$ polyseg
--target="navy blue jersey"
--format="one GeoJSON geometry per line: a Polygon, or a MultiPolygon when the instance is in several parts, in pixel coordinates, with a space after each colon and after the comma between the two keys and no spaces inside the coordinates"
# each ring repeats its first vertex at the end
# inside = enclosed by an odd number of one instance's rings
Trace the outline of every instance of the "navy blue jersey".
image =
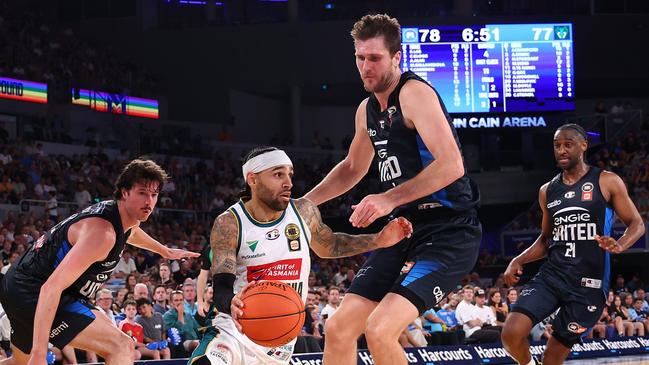
{"type": "MultiPolygon", "coordinates": [[[[21,290],[38,292],[43,284],[58,266],[72,247],[68,239],[68,230],[71,225],[83,219],[94,217],[100,217],[112,223],[116,236],[115,244],[105,259],[92,264],[64,293],[77,298],[92,298],[103,283],[107,281],[119,261],[130,231],[124,232],[116,200],[99,202],[78,213],[74,214],[57,224],[37,240],[33,246],[18,261],[13,269],[13,280],[20,284],[21,290]]],[[[37,295],[33,300],[38,300],[37,295]]]]}
{"type": "Polygon", "coordinates": [[[590,167],[589,171],[578,181],[572,185],[564,185],[561,173],[552,179],[548,185],[546,193],[547,197],[546,205],[551,218],[551,233],[549,250],[547,262],[542,266],[541,270],[553,274],[557,274],[570,284],[579,287],[600,289],[607,294],[609,284],[610,264],[609,253],[598,246],[595,235],[610,236],[614,219],[614,212],[602,194],[599,183],[601,169],[596,167],[590,167]]]}
{"type": "MultiPolygon", "coordinates": [[[[457,144],[461,152],[461,146],[451,119],[439,95],[432,86],[412,72],[406,72],[401,75],[399,83],[388,99],[388,106],[387,110],[381,110],[380,105],[374,94],[370,96],[367,105],[367,130],[375,150],[375,157],[378,164],[379,178],[382,190],[386,191],[414,177],[435,159],[424,143],[416,129],[410,129],[405,125],[399,100],[399,94],[404,84],[409,80],[415,80],[425,83],[434,90],[457,144]]],[[[399,212],[405,210],[420,210],[439,207],[444,207],[457,211],[466,211],[475,207],[479,201],[479,195],[477,187],[466,174],[444,188],[432,194],[397,208],[399,212]]]]}

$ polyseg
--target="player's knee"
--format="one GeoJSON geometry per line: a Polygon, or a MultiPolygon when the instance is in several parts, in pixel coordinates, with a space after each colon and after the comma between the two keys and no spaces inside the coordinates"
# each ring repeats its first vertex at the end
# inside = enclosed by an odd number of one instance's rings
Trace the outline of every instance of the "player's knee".
{"type": "Polygon", "coordinates": [[[362,330],[357,333],[354,326],[351,325],[340,316],[333,316],[325,322],[325,328],[324,332],[326,333],[325,340],[328,343],[349,343],[356,340],[361,334],[362,330]]]}
{"type": "Polygon", "coordinates": [[[119,335],[121,336],[116,336],[107,342],[107,350],[108,356],[119,353],[124,355],[125,357],[134,358],[135,354],[135,350],[134,345],[132,339],[123,335],[119,335]]]}
{"type": "Polygon", "coordinates": [[[501,334],[501,341],[506,345],[512,344],[517,342],[524,338],[528,335],[522,331],[516,325],[511,324],[503,327],[501,334]]]}
{"type": "Polygon", "coordinates": [[[398,340],[399,335],[403,332],[403,328],[395,328],[392,322],[380,319],[375,316],[370,316],[367,321],[365,332],[366,340],[367,338],[368,345],[372,346],[372,344],[377,345],[389,341],[398,340]]]}

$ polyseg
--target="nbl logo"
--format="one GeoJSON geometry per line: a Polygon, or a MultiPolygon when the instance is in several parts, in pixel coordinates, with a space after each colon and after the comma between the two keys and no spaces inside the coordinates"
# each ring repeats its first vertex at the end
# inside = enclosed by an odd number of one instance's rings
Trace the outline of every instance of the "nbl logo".
{"type": "Polygon", "coordinates": [[[390,156],[384,161],[379,161],[379,168],[380,178],[381,182],[384,182],[392,180],[401,176],[402,174],[399,163],[398,159],[394,156],[390,156]]]}

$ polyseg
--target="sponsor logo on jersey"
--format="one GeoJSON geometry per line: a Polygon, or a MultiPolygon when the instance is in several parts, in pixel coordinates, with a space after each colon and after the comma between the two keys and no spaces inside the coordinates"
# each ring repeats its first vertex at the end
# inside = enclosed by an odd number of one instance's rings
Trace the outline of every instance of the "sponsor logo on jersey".
{"type": "Polygon", "coordinates": [[[290,252],[298,251],[301,249],[300,238],[300,231],[298,226],[293,223],[289,223],[285,228],[285,235],[287,239],[288,247],[290,252]]]}
{"type": "Polygon", "coordinates": [[[527,289],[523,289],[520,294],[521,297],[530,295],[535,289],[536,288],[525,288],[527,289]]]}
{"type": "Polygon", "coordinates": [[[213,360],[219,359],[218,363],[228,364],[232,364],[233,356],[232,352],[228,346],[222,343],[217,343],[209,352],[208,358],[213,358],[209,360],[213,363],[213,360]]]}
{"type": "Polygon", "coordinates": [[[360,269],[359,270],[354,277],[354,278],[359,277],[366,275],[367,271],[368,271],[374,268],[371,266],[366,266],[368,267],[363,267],[360,269]]]}
{"type": "Polygon", "coordinates": [[[279,230],[277,229],[273,229],[265,234],[266,239],[270,240],[274,240],[278,238],[280,235],[279,230]]]}
{"type": "Polygon", "coordinates": [[[64,321],[62,321],[59,325],[51,330],[49,338],[51,339],[61,334],[65,329],[69,328],[69,325],[64,321]]]}
{"type": "Polygon", "coordinates": [[[107,280],[109,277],[109,275],[104,273],[99,273],[101,274],[97,274],[96,278],[98,279],[96,280],[102,282],[107,280]]]}
{"type": "Polygon", "coordinates": [[[590,278],[581,278],[581,286],[591,288],[600,289],[602,284],[602,280],[590,278]]]}
{"type": "Polygon", "coordinates": [[[404,265],[401,270],[401,274],[405,274],[409,272],[413,266],[415,262],[413,261],[408,261],[404,263],[404,265]]]}
{"type": "Polygon", "coordinates": [[[592,305],[588,305],[590,306],[587,306],[587,310],[592,313],[593,313],[597,310],[597,306],[592,305]]]}
{"type": "Polygon", "coordinates": [[[559,205],[563,202],[560,200],[555,200],[547,204],[547,208],[549,209],[559,205]]]}
{"type": "Polygon", "coordinates": [[[256,248],[259,241],[257,240],[253,240],[255,241],[246,241],[247,246],[249,247],[252,252],[254,252],[256,248]]]}
{"type": "Polygon", "coordinates": [[[378,166],[379,167],[380,181],[383,182],[389,181],[399,177],[403,174],[402,173],[398,159],[394,156],[390,156],[383,161],[379,161],[378,166]]]}
{"type": "Polygon", "coordinates": [[[567,199],[571,199],[575,196],[575,192],[573,191],[569,191],[565,193],[564,196],[567,199]]]}
{"type": "Polygon", "coordinates": [[[296,280],[300,279],[302,259],[300,257],[295,259],[288,259],[260,265],[250,266],[247,267],[247,281],[272,280],[296,280]]]}
{"type": "Polygon", "coordinates": [[[582,192],[592,192],[594,188],[593,184],[590,182],[586,182],[588,183],[584,183],[581,188],[582,192]]]}
{"type": "Polygon", "coordinates": [[[597,227],[595,222],[591,222],[591,216],[589,210],[581,207],[568,207],[558,211],[553,214],[553,241],[580,241],[593,240],[597,232],[597,227]]]}
{"type": "Polygon", "coordinates": [[[581,201],[592,201],[592,192],[582,192],[581,199],[581,201]]]}
{"type": "Polygon", "coordinates": [[[46,240],[45,235],[41,235],[34,245],[34,247],[33,249],[37,251],[41,248],[46,240]]]}
{"type": "Polygon", "coordinates": [[[439,286],[436,286],[433,290],[432,292],[436,300],[436,303],[438,303],[443,299],[445,294],[439,286]]]}
{"type": "Polygon", "coordinates": [[[109,267],[113,265],[118,261],[114,260],[112,261],[107,261],[102,263],[101,266],[105,267],[109,267]]]}
{"type": "Polygon", "coordinates": [[[585,333],[583,332],[587,331],[587,328],[580,326],[578,323],[574,322],[570,322],[568,325],[568,330],[571,332],[578,334],[585,333]]]}

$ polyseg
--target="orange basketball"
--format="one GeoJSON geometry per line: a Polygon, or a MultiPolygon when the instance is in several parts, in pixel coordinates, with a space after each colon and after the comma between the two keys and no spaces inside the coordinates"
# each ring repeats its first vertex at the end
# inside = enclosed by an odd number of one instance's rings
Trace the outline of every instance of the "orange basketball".
{"type": "Polygon", "coordinates": [[[264,347],[275,347],[283,345],[295,339],[301,331],[305,318],[305,308],[301,297],[290,285],[277,281],[262,281],[247,289],[241,298],[244,304],[243,315],[237,319],[241,325],[243,333],[254,342],[264,347]]]}

